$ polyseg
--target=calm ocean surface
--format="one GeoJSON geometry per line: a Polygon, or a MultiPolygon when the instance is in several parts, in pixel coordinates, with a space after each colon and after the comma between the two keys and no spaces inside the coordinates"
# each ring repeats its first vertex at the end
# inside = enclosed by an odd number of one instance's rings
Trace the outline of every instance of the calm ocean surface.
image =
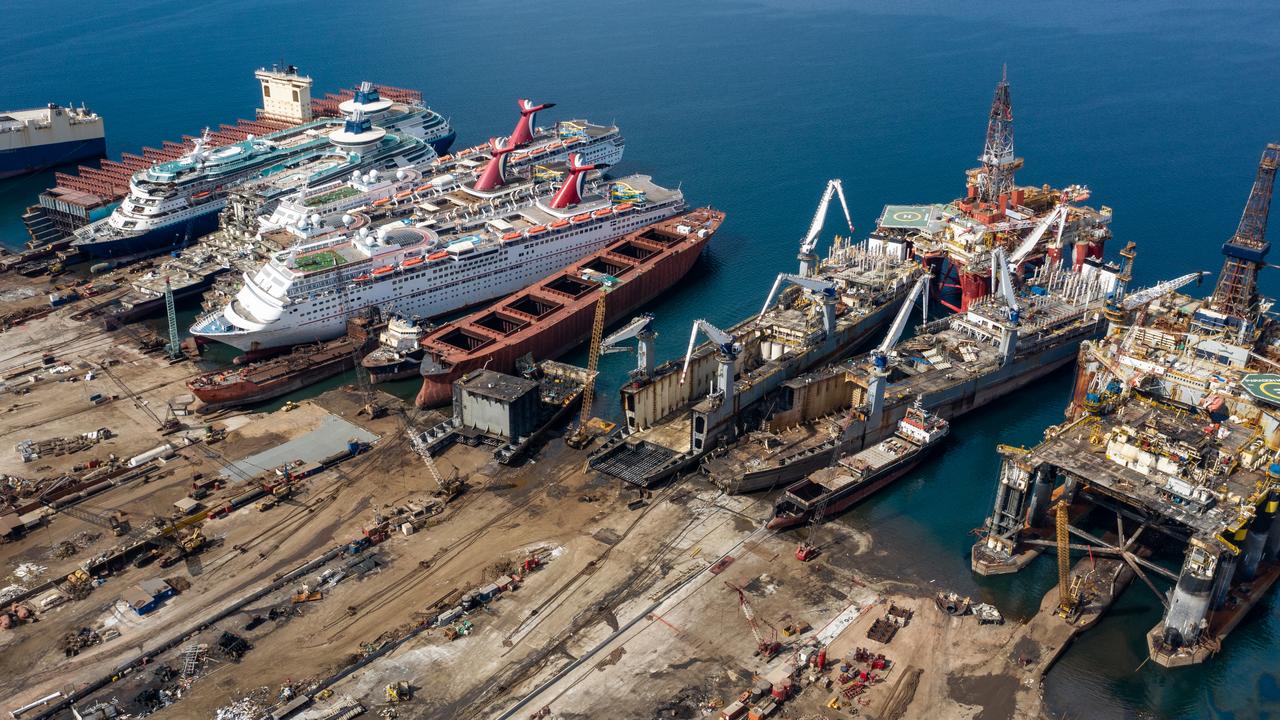
{"type": "MultiPolygon", "coordinates": [[[[112,156],[252,114],[259,97],[252,70],[284,59],[314,77],[316,95],[367,80],[421,89],[434,107],[450,117],[464,146],[511,131],[517,96],[559,103],[543,120],[576,116],[620,123],[628,140],[627,158],[617,172],[645,172],[666,185],[681,185],[692,204],[711,204],[728,212],[728,221],[688,280],[649,308],[659,317],[659,358],[680,355],[693,318],[727,325],[759,307],[775,273],[794,268],[796,249],[826,178],[842,177],[861,237],[887,202],[935,202],[957,197],[982,145],[986,111],[1003,62],[1009,65],[1022,183],[1088,184],[1095,203],[1116,209],[1110,257],[1127,241],[1137,242],[1136,284],[1220,265],[1219,245],[1234,229],[1264,143],[1280,139],[1280,10],[1273,1],[1224,5],[1175,1],[965,4],[918,0],[894,4],[800,0],[599,3],[557,2],[328,3],[230,0],[211,3],[0,0],[0,109],[84,101],[105,117],[112,156]]],[[[1047,560],[1014,577],[978,581],[966,567],[971,534],[990,508],[998,442],[1031,444],[1061,416],[1071,381],[1066,371],[959,425],[946,451],[841,521],[874,531],[881,548],[910,547],[895,572],[991,599],[1013,617],[1028,612],[1055,580],[1047,560]]],[[[1073,647],[1049,677],[1050,707],[1071,718],[1280,718],[1280,603],[1275,594],[1234,633],[1220,657],[1200,668],[1171,672],[1146,664],[1142,636],[1160,617],[1155,597],[1136,583],[1107,618],[1073,647]]],[[[26,240],[18,214],[52,178],[48,175],[0,183],[0,242],[14,247],[26,240]]],[[[633,360],[625,354],[602,358],[601,410],[617,413],[616,389],[633,360]]],[[[1266,275],[1263,289],[1275,296],[1276,275],[1266,275]]],[[[415,389],[410,381],[394,388],[406,397],[415,389]]]]}

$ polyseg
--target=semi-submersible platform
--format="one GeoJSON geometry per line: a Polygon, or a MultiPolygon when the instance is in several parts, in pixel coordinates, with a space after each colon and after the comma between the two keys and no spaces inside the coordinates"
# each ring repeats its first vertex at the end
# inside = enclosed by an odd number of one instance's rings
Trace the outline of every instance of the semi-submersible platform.
{"type": "Polygon", "coordinates": [[[923,406],[949,418],[993,400],[1073,360],[1081,340],[1101,334],[1103,299],[1122,292],[1131,268],[1101,261],[1112,211],[1076,205],[1089,196],[1085,187],[1016,186],[1013,173],[1023,164],[1015,155],[1009,85],[1003,78],[995,90],[980,167],[968,172],[964,197],[948,203],[886,206],[869,238],[859,243],[838,239],[825,259],[816,257],[817,240],[833,191],[844,201],[838,182],[830,182],[799,252],[799,273],[780,275],[761,312],[722,331],[704,320],[695,322],[687,356],[653,367],[650,336],[638,322],[603,344],[639,339],[642,362],[620,391],[625,424],[588,458],[589,468],[644,487],[698,467],[731,493],[780,487],[888,436],[919,395],[923,406]],[[920,335],[898,346],[914,302],[931,295],[958,314],[920,327],[920,335]],[[877,339],[877,351],[850,364],[830,365],[877,339]],[[777,305],[772,303],[783,283],[798,286],[786,289],[777,305]],[[697,345],[698,333],[705,333],[709,341],[697,345]]]}
{"type": "Polygon", "coordinates": [[[1093,601],[1086,562],[1072,575],[1067,557],[1072,549],[1121,560],[1156,593],[1166,612],[1147,637],[1150,660],[1171,668],[1205,661],[1280,576],[1280,340],[1275,321],[1268,314],[1274,301],[1259,297],[1256,282],[1269,248],[1265,233],[1280,145],[1266,147],[1238,229],[1222,248],[1226,258],[1212,295],[1200,301],[1174,291],[1200,277],[1197,272],[1107,304],[1108,332],[1100,342],[1084,344],[1066,423],[1048,429],[1045,440],[1031,450],[1001,446],[1003,461],[985,533],[972,549],[972,569],[983,575],[1017,572],[1044,548],[1056,549],[1059,557],[1059,611],[1068,618],[1093,601]],[[1180,573],[1168,570],[1147,556],[1184,547],[1180,573]],[[1154,584],[1166,580],[1174,585],[1165,593],[1154,584]]]}

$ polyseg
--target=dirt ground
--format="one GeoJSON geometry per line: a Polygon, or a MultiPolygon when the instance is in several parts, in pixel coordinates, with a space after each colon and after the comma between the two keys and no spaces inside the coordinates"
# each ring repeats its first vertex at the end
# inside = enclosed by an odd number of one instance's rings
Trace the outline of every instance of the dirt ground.
{"type": "MultiPolygon", "coordinates": [[[[175,567],[126,567],[104,578],[88,596],[42,614],[41,620],[0,634],[0,697],[12,698],[2,709],[56,691],[69,692],[105,676],[136,653],[171,645],[147,664],[93,695],[136,713],[159,688],[182,696],[156,717],[206,717],[244,697],[260,710],[280,701],[281,692],[303,692],[387,641],[413,637],[331,686],[332,693],[303,712],[316,719],[353,702],[385,711],[384,686],[403,679],[415,686],[414,700],[394,707],[398,717],[529,718],[547,707],[547,717],[705,717],[821,636],[836,676],[843,657],[858,646],[884,653],[893,663],[884,682],[833,710],[825,678],[816,672],[782,708],[779,717],[936,717],[999,720],[1040,717],[1039,668],[1020,666],[1029,641],[1021,625],[980,626],[973,617],[953,618],[936,609],[929,591],[877,580],[859,568],[874,566],[875,533],[824,525],[817,533],[825,552],[806,564],[794,559],[796,536],[762,531],[771,506],[765,496],[725,496],[695,474],[642,499],[636,490],[584,472],[584,456],[553,436],[532,461],[514,469],[496,464],[488,447],[451,447],[435,461],[442,475],[465,478],[468,489],[413,535],[396,534],[360,554],[339,554],[290,582],[278,582],[286,573],[360,537],[393,509],[413,500],[427,501],[436,489],[426,466],[410,448],[403,429],[437,420],[384,398],[396,410],[373,420],[357,414],[363,397],[340,389],[289,412],[198,419],[230,430],[217,445],[193,444],[148,480],[117,487],[87,502],[99,510],[125,510],[133,519],[168,514],[193,477],[306,432],[332,412],[380,436],[373,449],[308,479],[296,495],[268,511],[249,505],[202,526],[213,547],[175,567]],[[510,572],[532,554],[546,560],[512,589],[468,613],[469,634],[450,641],[442,629],[419,627],[467,592],[510,572]],[[119,602],[128,587],[150,578],[174,579],[191,586],[143,617],[119,602]],[[741,587],[763,632],[806,623],[808,632],[778,637],[784,649],[771,663],[752,653],[757,643],[738,601],[741,587]],[[868,639],[867,629],[892,603],[915,613],[887,646],[868,639]],[[115,629],[121,636],[67,657],[61,650],[64,635],[83,627],[115,629]],[[155,666],[181,667],[183,647],[208,645],[194,677],[166,684],[153,677],[155,666]],[[253,646],[240,659],[218,653],[222,632],[233,632],[253,646]],[[322,599],[294,605],[292,595],[319,587],[322,599]],[[347,573],[335,586],[323,586],[323,573],[341,568],[347,573]],[[239,608],[214,624],[201,622],[231,606],[239,608]]],[[[110,428],[120,436],[80,455],[135,454],[158,443],[149,414],[126,398],[90,407],[85,383],[41,379],[0,418],[0,442],[110,428]]],[[[40,360],[28,347],[49,346],[79,374],[113,356],[117,375],[153,409],[164,407],[193,368],[146,357],[56,314],[21,338],[12,331],[0,335],[0,368],[40,360]]],[[[115,540],[93,524],[60,514],[50,525],[0,549],[0,572],[10,576],[20,562],[46,566],[42,578],[62,576],[115,540]],[[70,558],[53,558],[50,548],[70,536],[86,540],[70,558]]],[[[69,455],[33,464],[0,453],[0,473],[53,473],[86,459],[69,455]]],[[[109,379],[94,378],[93,391],[121,394],[109,379]]]]}

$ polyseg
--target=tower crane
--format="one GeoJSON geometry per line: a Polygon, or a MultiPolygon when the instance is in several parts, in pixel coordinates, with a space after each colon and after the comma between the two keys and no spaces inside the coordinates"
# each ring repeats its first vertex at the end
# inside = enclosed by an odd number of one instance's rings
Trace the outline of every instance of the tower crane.
{"type": "Polygon", "coordinates": [[[1077,602],[1076,594],[1070,586],[1070,565],[1069,554],[1070,548],[1068,535],[1069,515],[1069,504],[1064,500],[1060,500],[1055,507],[1056,529],[1056,541],[1058,560],[1059,590],[1059,612],[1064,617],[1070,617],[1076,608],[1077,602]]]}
{"type": "Polygon", "coordinates": [[[831,199],[834,194],[838,196],[851,237],[854,229],[842,186],[842,181],[838,179],[830,179],[824,191],[808,231],[801,243],[798,258],[800,263],[799,274],[806,277],[812,276],[817,264],[817,258],[815,251],[819,236],[824,226],[831,199]]]}
{"type": "Polygon", "coordinates": [[[809,291],[818,297],[821,306],[823,329],[827,336],[831,336],[835,330],[835,307],[837,299],[836,286],[829,281],[792,274],[780,273],[777,277],[767,298],[758,316],[757,321],[763,320],[764,316],[774,301],[784,283],[790,283],[809,291]]]}
{"type": "Polygon", "coordinates": [[[584,279],[600,282],[599,296],[596,304],[588,359],[587,376],[582,393],[580,417],[577,426],[565,441],[570,447],[579,448],[584,447],[591,439],[587,427],[592,407],[595,383],[606,315],[606,296],[618,279],[604,273],[588,271],[583,274],[584,279]]]}
{"type": "Polygon", "coordinates": [[[745,590],[741,587],[725,580],[725,585],[737,593],[739,602],[739,606],[757,644],[756,652],[766,661],[773,658],[781,650],[781,646],[777,639],[777,629],[767,622],[757,618],[756,612],[747,599],[745,590]],[[761,628],[761,623],[768,629],[768,635],[761,628]]]}
{"type": "Polygon", "coordinates": [[[648,312],[632,319],[626,326],[606,337],[601,341],[600,354],[607,354],[632,351],[630,347],[621,344],[635,338],[638,342],[635,350],[637,355],[637,367],[631,373],[632,377],[648,378],[652,376],[655,361],[654,342],[658,334],[653,330],[654,316],[648,312]]]}

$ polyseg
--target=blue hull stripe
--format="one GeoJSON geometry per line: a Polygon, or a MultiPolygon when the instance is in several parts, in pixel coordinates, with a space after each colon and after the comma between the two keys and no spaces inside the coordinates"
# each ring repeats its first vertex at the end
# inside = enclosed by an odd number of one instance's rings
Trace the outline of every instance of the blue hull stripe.
{"type": "Polygon", "coordinates": [[[105,138],[91,140],[62,142],[0,151],[0,177],[14,176],[57,166],[105,156],[106,152],[105,138]]]}

